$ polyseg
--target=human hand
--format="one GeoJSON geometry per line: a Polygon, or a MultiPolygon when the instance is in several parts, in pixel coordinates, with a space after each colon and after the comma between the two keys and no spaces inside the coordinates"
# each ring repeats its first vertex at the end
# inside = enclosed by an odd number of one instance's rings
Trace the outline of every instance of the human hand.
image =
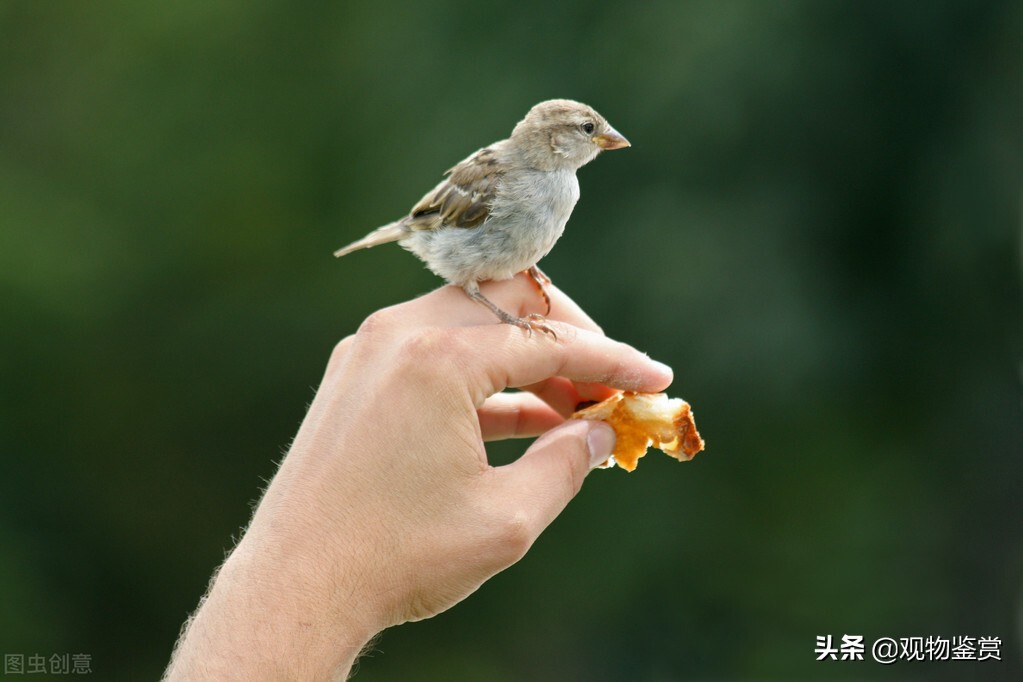
{"type": "MultiPolygon", "coordinates": [[[[176,653],[172,670],[188,670],[190,640],[214,643],[226,654],[242,652],[224,672],[266,657],[257,670],[296,673],[289,665],[303,665],[313,677],[345,670],[368,639],[388,626],[432,616],[466,597],[488,578],[518,560],[579,489],[588,470],[608,458],[614,443],[614,432],[601,422],[564,421],[581,400],[599,400],[618,390],[661,391],[671,382],[671,370],[626,345],[607,339],[579,307],[553,286],[551,317],[558,339],[494,323],[491,314],[454,287],[444,287],[420,298],[378,312],[335,348],[316,396],[290,450],[256,510],[247,532],[225,565],[176,653]],[[518,461],[494,468],[487,463],[484,440],[541,435],[518,461]],[[521,393],[502,393],[507,388],[523,388],[521,393]]],[[[526,315],[537,301],[530,281],[520,278],[486,285],[488,295],[505,308],[526,315]]],[[[219,654],[209,652],[197,659],[215,663],[219,654]]]]}

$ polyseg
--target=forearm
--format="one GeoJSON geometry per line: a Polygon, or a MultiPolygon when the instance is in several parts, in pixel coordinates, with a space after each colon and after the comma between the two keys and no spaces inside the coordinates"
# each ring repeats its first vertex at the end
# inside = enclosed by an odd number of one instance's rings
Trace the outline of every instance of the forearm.
{"type": "Polygon", "coordinates": [[[278,562],[243,539],[219,571],[200,607],[185,629],[165,676],[165,680],[218,680],[345,679],[359,653],[378,629],[362,620],[368,610],[351,588],[323,579],[330,567],[307,561],[303,567],[292,561],[278,562]]]}

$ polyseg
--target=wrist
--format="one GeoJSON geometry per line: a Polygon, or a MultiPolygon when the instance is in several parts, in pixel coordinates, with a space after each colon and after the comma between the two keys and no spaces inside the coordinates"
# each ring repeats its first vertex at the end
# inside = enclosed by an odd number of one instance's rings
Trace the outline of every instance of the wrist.
{"type": "Polygon", "coordinates": [[[325,566],[315,561],[302,562],[299,557],[281,558],[280,552],[259,546],[245,537],[219,570],[209,591],[182,638],[166,679],[268,680],[285,679],[344,679],[360,652],[382,627],[377,625],[372,611],[355,590],[332,580],[323,580],[325,566]]]}

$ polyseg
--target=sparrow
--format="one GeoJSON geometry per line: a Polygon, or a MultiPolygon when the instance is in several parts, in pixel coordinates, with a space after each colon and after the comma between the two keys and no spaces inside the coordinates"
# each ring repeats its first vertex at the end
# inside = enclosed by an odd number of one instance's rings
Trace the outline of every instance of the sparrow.
{"type": "Polygon", "coordinates": [[[535,104],[512,131],[510,137],[482,148],[447,171],[445,179],[425,195],[405,217],[380,227],[334,253],[335,257],[394,241],[420,258],[432,272],[461,289],[472,299],[486,306],[503,322],[531,331],[538,330],[555,335],[545,321],[550,312],[549,279],[536,265],[549,252],[560,237],[580,195],[576,171],[603,151],[630,147],[630,143],[590,106],[572,100],[554,99],[535,104]],[[534,313],[519,318],[503,310],[480,293],[480,281],[509,279],[525,271],[536,285],[547,306],[545,315],[534,313]]]}

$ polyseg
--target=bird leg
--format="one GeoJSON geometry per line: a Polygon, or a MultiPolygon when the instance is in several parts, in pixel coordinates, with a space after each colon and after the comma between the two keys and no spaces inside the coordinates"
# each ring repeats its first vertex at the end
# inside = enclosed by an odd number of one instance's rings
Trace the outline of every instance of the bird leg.
{"type": "Polygon", "coordinates": [[[523,317],[517,317],[506,312],[500,308],[481,293],[477,282],[472,281],[462,285],[463,290],[472,299],[482,304],[492,311],[499,319],[503,323],[514,325],[525,330],[531,335],[534,330],[550,334],[557,341],[557,334],[546,322],[546,317],[537,313],[532,313],[523,317]]]}
{"type": "Polygon", "coordinates": [[[551,311],[551,299],[546,287],[552,283],[550,278],[535,265],[533,265],[525,271],[537,287],[546,304],[546,310],[545,315],[549,315],[551,311]]]}

